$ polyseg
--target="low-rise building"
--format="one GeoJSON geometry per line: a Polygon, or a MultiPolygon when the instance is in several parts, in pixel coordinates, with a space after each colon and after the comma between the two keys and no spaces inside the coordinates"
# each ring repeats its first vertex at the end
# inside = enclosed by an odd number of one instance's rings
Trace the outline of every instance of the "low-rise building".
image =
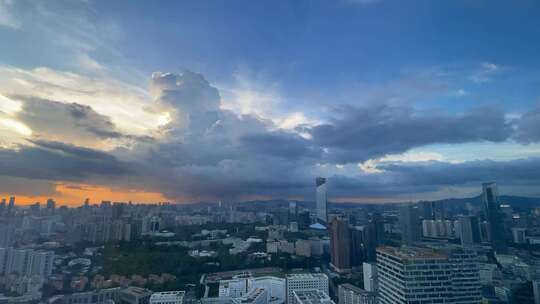
{"type": "Polygon", "coordinates": [[[185,291],[169,291],[165,292],[158,292],[154,293],[150,296],[149,303],[150,304],[183,304],[184,297],[185,295],[185,291]]]}
{"type": "Polygon", "coordinates": [[[305,273],[301,274],[292,274],[288,275],[286,279],[287,299],[288,304],[295,304],[295,297],[294,292],[318,290],[328,294],[329,290],[328,286],[328,278],[325,274],[319,273],[305,273]]]}
{"type": "Polygon", "coordinates": [[[308,290],[304,291],[293,291],[294,299],[294,304],[335,304],[335,302],[331,300],[328,294],[320,290],[308,290]]]}
{"type": "Polygon", "coordinates": [[[353,285],[349,284],[343,284],[339,285],[338,292],[339,304],[377,304],[376,292],[370,292],[353,285]]]}

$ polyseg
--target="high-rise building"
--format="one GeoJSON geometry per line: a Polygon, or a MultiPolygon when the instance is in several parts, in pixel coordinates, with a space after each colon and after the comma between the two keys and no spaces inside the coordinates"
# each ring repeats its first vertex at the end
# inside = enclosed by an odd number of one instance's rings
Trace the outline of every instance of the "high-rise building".
{"type": "Polygon", "coordinates": [[[378,213],[373,213],[369,222],[370,223],[374,226],[377,246],[385,241],[384,240],[384,221],[382,216],[378,213]]]}
{"type": "Polygon", "coordinates": [[[22,276],[26,274],[29,268],[31,260],[31,251],[24,249],[12,249],[8,251],[6,262],[5,273],[8,274],[14,274],[22,276]]]}
{"type": "Polygon", "coordinates": [[[474,216],[463,216],[458,218],[459,225],[456,226],[457,230],[456,232],[461,241],[461,245],[470,245],[480,243],[481,240],[480,235],[479,225],[478,218],[474,216]]]}
{"type": "Polygon", "coordinates": [[[353,285],[346,283],[348,284],[343,284],[339,285],[338,290],[338,294],[339,304],[377,304],[377,300],[376,293],[367,291],[353,285]]]}
{"type": "Polygon", "coordinates": [[[376,258],[376,248],[378,245],[377,238],[376,227],[373,222],[369,222],[363,226],[357,226],[351,227],[351,265],[353,268],[358,267],[359,269],[364,261],[371,262],[375,262],[376,258]]]}
{"type": "Polygon", "coordinates": [[[532,280],[533,290],[534,300],[534,304],[540,304],[540,281],[538,280],[534,280],[533,282],[532,280]]]}
{"type": "Polygon", "coordinates": [[[15,197],[10,197],[6,212],[9,216],[10,215],[14,212],[15,202],[15,197]]]}
{"type": "Polygon", "coordinates": [[[15,233],[15,226],[8,223],[0,223],[0,248],[4,248],[12,246],[14,242],[15,238],[14,239],[15,233]]]}
{"type": "Polygon", "coordinates": [[[376,292],[378,289],[378,278],[377,267],[376,263],[363,263],[363,276],[364,290],[371,292],[376,292]]]}
{"type": "Polygon", "coordinates": [[[0,247],[0,276],[4,276],[6,273],[6,265],[8,254],[8,250],[10,249],[6,248],[0,247]]]}
{"type": "Polygon", "coordinates": [[[49,215],[54,215],[56,208],[56,202],[52,199],[48,199],[46,205],[46,214],[49,215]]]}
{"type": "Polygon", "coordinates": [[[121,218],[123,214],[127,204],[126,203],[118,202],[114,202],[112,206],[112,218],[115,219],[119,219],[121,218]]]}
{"type": "Polygon", "coordinates": [[[399,219],[402,239],[402,243],[408,245],[412,245],[417,242],[421,240],[421,226],[419,217],[418,213],[418,208],[413,204],[409,203],[401,206],[400,209],[400,215],[399,219]]]}
{"type": "Polygon", "coordinates": [[[318,290],[328,294],[329,290],[328,286],[328,278],[325,274],[321,273],[307,273],[303,274],[291,274],[286,277],[287,304],[295,304],[295,297],[294,292],[309,291],[314,290],[318,290]]]}
{"type": "Polygon", "coordinates": [[[289,204],[289,221],[297,221],[298,212],[298,208],[297,203],[296,201],[290,201],[289,204]]]}
{"type": "Polygon", "coordinates": [[[46,251],[40,250],[41,251],[36,251],[32,253],[31,257],[29,273],[32,275],[38,275],[47,278],[51,275],[53,268],[54,256],[55,258],[54,252],[50,251],[46,251]]]}
{"type": "Polygon", "coordinates": [[[437,303],[480,304],[482,298],[477,256],[475,252],[461,247],[446,246],[439,249],[430,248],[408,247],[397,248],[393,247],[378,247],[377,252],[377,262],[379,282],[379,300],[381,304],[437,303]]]}
{"type": "Polygon", "coordinates": [[[485,215],[488,222],[488,237],[495,252],[502,253],[506,252],[507,248],[505,238],[505,231],[503,217],[500,210],[500,204],[498,196],[498,191],[496,183],[492,182],[482,184],[483,189],[482,197],[485,215]]]}
{"type": "Polygon", "coordinates": [[[311,219],[309,211],[303,211],[299,213],[298,214],[297,219],[298,225],[300,229],[304,229],[310,226],[311,224],[311,219]]]}
{"type": "Polygon", "coordinates": [[[420,215],[423,219],[428,220],[444,220],[445,218],[445,210],[444,203],[441,201],[421,201],[423,202],[419,202],[419,209],[420,215]]]}
{"type": "Polygon", "coordinates": [[[317,219],[319,222],[324,224],[327,223],[327,182],[326,178],[321,177],[317,177],[315,181],[316,181],[316,211],[317,219]]]}
{"type": "Polygon", "coordinates": [[[336,271],[342,273],[351,272],[351,235],[348,222],[347,220],[340,218],[334,218],[330,223],[330,234],[331,256],[331,267],[336,271]]]}
{"type": "Polygon", "coordinates": [[[353,226],[349,228],[350,232],[350,252],[351,250],[350,257],[350,263],[352,269],[357,269],[361,267],[366,258],[365,247],[364,248],[365,238],[365,226],[353,226]]]}
{"type": "Polygon", "coordinates": [[[372,219],[364,228],[364,251],[365,261],[370,262],[376,262],[376,248],[380,243],[379,236],[378,229],[381,228],[376,225],[379,223],[372,219]]]}
{"type": "Polygon", "coordinates": [[[54,252],[51,251],[27,249],[0,248],[0,276],[5,275],[14,274],[22,276],[40,276],[45,278],[49,277],[53,270],[54,252]]]}
{"type": "Polygon", "coordinates": [[[515,227],[513,228],[512,229],[512,239],[514,243],[518,244],[522,244],[526,243],[527,239],[526,236],[527,229],[525,228],[515,227]]]}

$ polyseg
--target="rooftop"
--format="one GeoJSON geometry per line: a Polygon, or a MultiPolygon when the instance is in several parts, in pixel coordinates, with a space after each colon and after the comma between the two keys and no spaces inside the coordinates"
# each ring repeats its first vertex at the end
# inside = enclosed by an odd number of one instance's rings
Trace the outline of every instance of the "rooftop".
{"type": "Polygon", "coordinates": [[[294,273],[287,275],[288,280],[289,279],[304,279],[315,278],[323,276],[326,277],[326,275],[322,273],[294,273]]]}
{"type": "Polygon", "coordinates": [[[391,255],[403,260],[409,260],[432,259],[446,259],[449,257],[442,252],[434,250],[435,249],[416,247],[395,247],[383,246],[377,248],[377,251],[383,253],[391,255]]]}
{"type": "Polygon", "coordinates": [[[374,293],[365,290],[361,288],[348,283],[343,284],[339,285],[340,288],[348,289],[360,294],[367,294],[374,293]]]}
{"type": "Polygon", "coordinates": [[[308,291],[295,291],[293,292],[298,302],[302,303],[303,304],[334,304],[334,303],[326,293],[322,291],[318,290],[310,290],[308,291]]]}

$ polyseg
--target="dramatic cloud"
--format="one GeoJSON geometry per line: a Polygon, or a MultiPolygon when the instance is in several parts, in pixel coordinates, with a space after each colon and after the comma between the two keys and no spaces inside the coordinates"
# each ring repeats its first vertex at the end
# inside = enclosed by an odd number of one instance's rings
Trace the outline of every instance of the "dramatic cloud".
{"type": "Polygon", "coordinates": [[[522,115],[520,119],[517,120],[517,128],[515,136],[517,141],[528,144],[535,142],[540,142],[540,107],[533,110],[522,115]]]}
{"type": "MultiPolygon", "coordinates": [[[[404,163],[405,162],[389,162],[378,167],[382,169],[380,173],[351,176],[335,176],[331,178],[333,190],[345,196],[353,196],[360,192],[367,196],[388,196],[412,193],[435,192],[450,187],[460,187],[469,186],[478,188],[481,182],[494,180],[508,187],[515,186],[526,186],[533,187],[540,182],[540,158],[529,158],[507,161],[474,161],[459,163],[451,163],[436,161],[404,163]]],[[[532,195],[540,195],[540,191],[536,190],[532,195]]]]}
{"type": "Polygon", "coordinates": [[[435,194],[450,188],[475,187],[482,181],[496,179],[508,185],[520,182],[525,185],[539,181],[539,160],[534,158],[507,162],[473,161],[458,163],[447,163],[442,155],[434,153],[405,153],[414,148],[443,143],[500,142],[519,136],[521,142],[535,142],[535,112],[528,113],[519,120],[507,121],[504,113],[493,108],[483,107],[456,114],[420,111],[410,106],[374,105],[363,107],[341,106],[325,122],[317,125],[302,125],[293,130],[281,128],[275,122],[253,114],[240,114],[223,108],[219,91],[199,74],[188,72],[177,74],[157,72],[152,75],[151,94],[154,102],[146,107],[149,112],[165,114],[167,119],[159,128],[150,132],[152,140],[135,140],[130,145],[100,146],[94,142],[106,143],[127,137],[108,116],[99,113],[89,106],[77,103],[63,103],[42,98],[19,96],[20,106],[8,115],[33,130],[32,139],[26,143],[0,149],[0,171],[3,176],[58,182],[70,182],[112,186],[160,193],[174,201],[261,198],[301,196],[312,199],[314,175],[330,176],[332,197],[394,197],[405,194],[435,194]]]}
{"type": "Polygon", "coordinates": [[[203,199],[209,199],[213,197],[233,198],[248,196],[278,195],[299,185],[305,186],[308,177],[304,173],[313,161],[309,162],[302,158],[317,156],[316,149],[312,149],[307,141],[297,134],[271,130],[276,128],[271,122],[251,115],[238,115],[228,110],[222,109],[219,93],[200,74],[186,72],[180,75],[165,73],[154,73],[151,86],[153,94],[156,98],[155,107],[162,111],[168,111],[171,120],[163,128],[164,136],[154,145],[141,144],[136,147],[137,151],[146,151],[138,156],[139,161],[146,163],[153,169],[152,174],[161,177],[152,182],[154,186],[170,197],[188,196],[203,199]],[[283,177],[283,172],[287,172],[287,177],[283,177]]]}
{"type": "Polygon", "coordinates": [[[61,181],[65,180],[76,181],[81,181],[89,179],[95,176],[108,177],[116,177],[125,176],[136,173],[137,165],[120,161],[110,154],[96,150],[79,147],[59,142],[39,141],[30,141],[31,145],[22,145],[15,149],[6,149],[0,148],[0,171],[2,175],[15,177],[61,181]]]}
{"type": "Polygon", "coordinates": [[[317,144],[329,149],[328,160],[339,163],[360,162],[376,157],[404,152],[412,148],[437,143],[461,143],[481,141],[501,142],[507,140],[512,133],[512,128],[505,120],[504,113],[492,108],[480,108],[461,114],[452,116],[434,112],[428,113],[415,112],[413,108],[381,105],[365,108],[358,108],[350,106],[339,108],[337,111],[340,116],[331,120],[330,123],[316,126],[308,130],[317,144]]]}
{"type": "Polygon", "coordinates": [[[14,99],[22,101],[21,110],[14,115],[14,118],[23,123],[30,128],[37,137],[53,141],[63,141],[78,145],[89,146],[97,146],[97,141],[111,138],[116,139],[124,137],[108,117],[97,113],[91,107],[75,103],[65,103],[32,97],[22,96],[14,96],[14,99]]]}
{"type": "MultiPolygon", "coordinates": [[[[112,123],[123,133],[139,135],[146,135],[151,131],[158,128],[163,113],[147,111],[152,101],[151,97],[146,90],[128,83],[117,80],[108,76],[96,77],[85,76],[77,73],[60,71],[48,68],[37,68],[29,70],[10,67],[0,65],[0,94],[7,96],[31,96],[45,100],[79,104],[91,107],[93,111],[102,115],[108,116],[112,123]]],[[[0,111],[6,101],[0,99],[0,111]]]]}

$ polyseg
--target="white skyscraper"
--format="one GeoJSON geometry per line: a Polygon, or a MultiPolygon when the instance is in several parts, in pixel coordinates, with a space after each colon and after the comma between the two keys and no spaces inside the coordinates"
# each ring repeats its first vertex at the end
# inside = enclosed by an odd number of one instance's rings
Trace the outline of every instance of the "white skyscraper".
{"type": "Polygon", "coordinates": [[[480,304],[482,299],[477,256],[473,251],[459,247],[447,247],[438,249],[411,247],[396,248],[392,247],[381,247],[377,249],[377,259],[379,282],[379,300],[381,304],[402,304],[419,302],[428,303],[480,304]]]}
{"type": "Polygon", "coordinates": [[[287,303],[291,304],[295,303],[295,297],[294,292],[309,291],[314,290],[318,290],[328,294],[329,291],[328,286],[328,278],[325,274],[319,273],[307,273],[305,274],[292,274],[288,275],[286,279],[287,297],[287,303]]]}
{"type": "Polygon", "coordinates": [[[376,263],[368,263],[364,262],[363,265],[363,271],[364,289],[369,292],[376,292],[378,288],[378,282],[377,267],[376,263]]]}
{"type": "Polygon", "coordinates": [[[327,189],[326,178],[318,177],[316,179],[316,213],[318,222],[325,223],[327,222],[327,189]]]}

